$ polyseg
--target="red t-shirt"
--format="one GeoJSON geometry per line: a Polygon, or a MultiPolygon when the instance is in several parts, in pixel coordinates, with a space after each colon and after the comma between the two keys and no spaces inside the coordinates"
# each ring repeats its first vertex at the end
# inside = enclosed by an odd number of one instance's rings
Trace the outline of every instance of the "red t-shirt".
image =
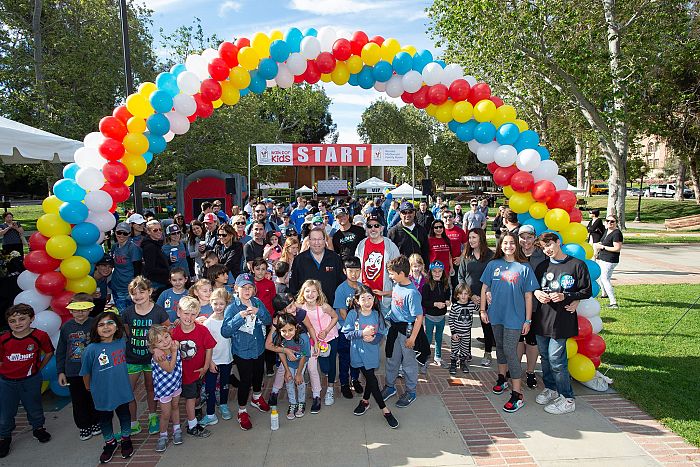
{"type": "Polygon", "coordinates": [[[374,290],[383,290],[384,284],[385,262],[385,247],[383,241],[377,244],[372,243],[370,240],[366,240],[364,250],[364,256],[362,259],[362,266],[361,279],[362,283],[374,290]]]}
{"type": "Polygon", "coordinates": [[[213,349],[216,345],[216,341],[207,328],[199,323],[195,323],[194,329],[187,333],[183,331],[179,325],[172,329],[171,333],[172,337],[180,343],[180,352],[182,363],[182,381],[183,385],[195,383],[200,377],[198,370],[204,366],[206,359],[206,350],[213,349]]]}
{"type": "Polygon", "coordinates": [[[453,228],[449,229],[445,226],[445,234],[452,242],[452,252],[453,258],[460,256],[461,252],[462,245],[466,244],[468,240],[468,236],[462,228],[454,224],[453,228]]]}
{"type": "Polygon", "coordinates": [[[437,260],[443,263],[445,267],[443,273],[449,275],[451,267],[450,257],[450,253],[453,253],[453,246],[455,242],[451,242],[449,238],[439,237],[428,237],[429,251],[429,259],[430,263],[437,260]]]}
{"type": "Polygon", "coordinates": [[[20,379],[32,376],[38,372],[42,353],[54,353],[54,348],[47,333],[38,329],[33,329],[28,335],[22,338],[17,338],[10,332],[3,333],[0,337],[0,375],[9,379],[20,379]]]}
{"type": "Polygon", "coordinates": [[[268,312],[272,316],[274,316],[274,311],[272,302],[276,294],[276,287],[273,281],[264,277],[261,281],[254,280],[254,281],[257,292],[256,296],[265,306],[268,312]]]}

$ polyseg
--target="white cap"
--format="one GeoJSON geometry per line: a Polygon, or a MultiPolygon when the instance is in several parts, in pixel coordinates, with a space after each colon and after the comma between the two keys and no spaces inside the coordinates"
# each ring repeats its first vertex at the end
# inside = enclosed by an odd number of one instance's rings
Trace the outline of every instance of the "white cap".
{"type": "Polygon", "coordinates": [[[127,222],[131,224],[142,224],[146,222],[145,218],[140,214],[136,213],[134,214],[133,214],[127,218],[127,222]]]}

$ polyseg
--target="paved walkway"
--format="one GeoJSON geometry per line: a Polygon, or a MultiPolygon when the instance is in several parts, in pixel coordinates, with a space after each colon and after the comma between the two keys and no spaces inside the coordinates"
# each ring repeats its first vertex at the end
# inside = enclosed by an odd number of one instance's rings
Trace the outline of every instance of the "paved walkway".
{"type": "Polygon", "coordinates": [[[625,244],[621,253],[620,263],[613,273],[613,285],[632,284],[676,284],[681,283],[700,284],[700,244],[647,244],[641,245],[625,244]]]}

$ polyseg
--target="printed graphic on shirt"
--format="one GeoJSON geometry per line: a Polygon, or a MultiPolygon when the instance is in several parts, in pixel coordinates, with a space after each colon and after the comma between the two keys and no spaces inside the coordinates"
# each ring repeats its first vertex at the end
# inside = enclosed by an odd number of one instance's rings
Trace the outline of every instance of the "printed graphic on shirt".
{"type": "Polygon", "coordinates": [[[181,358],[184,360],[188,360],[193,358],[197,353],[197,347],[196,343],[192,340],[182,340],[179,345],[181,358]]]}
{"type": "Polygon", "coordinates": [[[73,332],[68,335],[69,348],[67,354],[68,359],[76,362],[80,362],[88,340],[88,337],[84,331],[76,331],[78,332],[73,332]]]}
{"type": "Polygon", "coordinates": [[[365,277],[369,280],[375,280],[381,272],[382,270],[383,261],[384,257],[382,252],[375,251],[369,254],[365,263],[365,277]]]}
{"type": "Polygon", "coordinates": [[[575,284],[575,279],[569,274],[564,274],[557,279],[555,278],[555,274],[552,272],[547,272],[543,277],[541,283],[541,288],[544,292],[548,293],[553,292],[560,292],[564,290],[568,290],[572,288],[575,284]]]}
{"type": "Polygon", "coordinates": [[[403,308],[404,304],[404,297],[393,291],[392,295],[392,299],[393,305],[399,308],[403,308]]]}

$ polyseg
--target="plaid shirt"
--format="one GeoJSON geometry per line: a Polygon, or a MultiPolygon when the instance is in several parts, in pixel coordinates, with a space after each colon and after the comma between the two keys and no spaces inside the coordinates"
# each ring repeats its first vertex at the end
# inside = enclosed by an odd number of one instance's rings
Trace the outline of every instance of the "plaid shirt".
{"type": "MultiPolygon", "coordinates": [[[[171,395],[182,386],[182,366],[180,352],[176,352],[176,364],[173,371],[169,373],[162,368],[156,361],[152,359],[152,373],[154,388],[154,396],[156,400],[171,395]]],[[[167,359],[171,360],[171,355],[167,355],[167,359]]]]}

